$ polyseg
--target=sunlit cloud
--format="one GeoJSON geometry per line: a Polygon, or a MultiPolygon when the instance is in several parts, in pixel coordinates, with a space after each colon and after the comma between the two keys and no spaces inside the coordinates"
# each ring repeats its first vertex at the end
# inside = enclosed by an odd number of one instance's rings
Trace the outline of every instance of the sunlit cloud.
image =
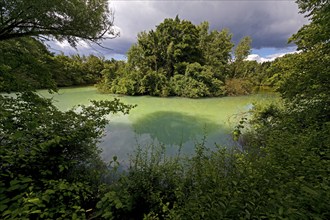
{"type": "Polygon", "coordinates": [[[291,52],[287,52],[271,54],[264,57],[261,56],[257,54],[250,54],[246,60],[251,61],[256,61],[260,63],[265,62],[269,62],[273,61],[277,58],[282,57],[288,54],[299,53],[299,51],[293,51],[291,52]]]}

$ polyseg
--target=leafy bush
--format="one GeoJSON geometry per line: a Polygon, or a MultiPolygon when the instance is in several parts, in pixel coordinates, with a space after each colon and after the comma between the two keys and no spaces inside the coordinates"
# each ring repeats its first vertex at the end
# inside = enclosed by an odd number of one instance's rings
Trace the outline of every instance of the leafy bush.
{"type": "Polygon", "coordinates": [[[231,78],[233,79],[228,79],[225,81],[225,85],[223,89],[225,94],[228,95],[246,95],[251,93],[253,89],[253,85],[252,84],[248,79],[240,78],[231,78]]]}
{"type": "Polygon", "coordinates": [[[181,75],[175,75],[171,80],[171,82],[173,93],[179,96],[193,98],[204,97],[209,95],[209,91],[207,87],[204,83],[197,81],[197,80],[187,76],[181,75]]]}
{"type": "Polygon", "coordinates": [[[15,98],[0,96],[0,199],[1,219],[58,218],[70,218],[75,216],[80,219],[85,218],[94,206],[99,196],[100,188],[107,173],[106,165],[100,158],[97,143],[108,121],[103,116],[110,113],[122,112],[127,113],[132,106],[122,104],[118,100],[110,101],[92,102],[92,106],[80,106],[79,109],[62,112],[52,105],[50,100],[44,99],[31,92],[19,94],[15,98]]]}
{"type": "Polygon", "coordinates": [[[142,94],[146,94],[154,96],[168,96],[170,91],[167,78],[165,77],[165,73],[161,72],[158,73],[150,70],[145,74],[141,80],[141,85],[139,89],[140,93],[142,94]]]}
{"type": "Polygon", "coordinates": [[[142,219],[146,215],[156,215],[162,218],[167,214],[163,207],[171,208],[176,200],[176,195],[177,187],[182,177],[182,166],[177,157],[172,158],[165,156],[165,148],[161,147],[150,146],[143,150],[139,147],[131,160],[131,164],[127,171],[122,175],[118,182],[111,186],[109,191],[100,201],[97,205],[98,211],[98,215],[105,218],[116,219],[142,219]]]}
{"type": "Polygon", "coordinates": [[[330,149],[328,144],[330,128],[328,121],[320,120],[323,114],[316,114],[317,110],[322,110],[317,106],[321,103],[314,104],[310,103],[305,106],[301,104],[298,109],[296,106],[287,104],[282,108],[277,108],[272,105],[258,113],[252,122],[252,133],[248,134],[250,139],[248,147],[261,155],[260,161],[268,166],[266,174],[276,187],[269,189],[273,194],[269,203],[279,207],[282,215],[290,218],[299,219],[303,218],[310,219],[316,218],[325,219],[329,218],[329,214],[330,201],[329,197],[330,193],[328,185],[329,181],[330,166],[329,161],[330,149]]]}

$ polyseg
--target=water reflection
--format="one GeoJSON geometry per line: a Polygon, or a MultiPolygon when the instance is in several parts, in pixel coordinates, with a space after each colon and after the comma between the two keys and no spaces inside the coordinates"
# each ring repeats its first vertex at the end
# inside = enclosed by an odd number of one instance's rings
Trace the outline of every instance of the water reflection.
{"type": "Polygon", "coordinates": [[[143,116],[135,120],[131,121],[127,119],[122,122],[118,122],[114,121],[107,126],[105,135],[100,145],[103,151],[103,158],[108,162],[115,154],[123,162],[127,162],[129,155],[133,153],[137,146],[145,147],[147,146],[165,144],[166,146],[166,153],[169,155],[176,155],[180,149],[182,154],[192,154],[194,151],[194,147],[197,142],[201,142],[204,136],[206,137],[206,146],[211,148],[215,147],[215,143],[226,146],[232,146],[233,144],[232,140],[229,134],[230,133],[229,129],[224,127],[217,121],[213,121],[208,118],[200,116],[196,116],[173,111],[159,111],[143,115],[143,116]]]}
{"type": "Polygon", "coordinates": [[[190,140],[195,140],[207,134],[215,132],[220,129],[220,125],[213,122],[206,118],[198,116],[194,116],[185,114],[178,112],[163,111],[159,111],[149,114],[145,115],[133,123],[133,127],[136,133],[140,135],[149,134],[153,140],[158,141],[167,145],[180,145],[185,143],[190,140]]]}

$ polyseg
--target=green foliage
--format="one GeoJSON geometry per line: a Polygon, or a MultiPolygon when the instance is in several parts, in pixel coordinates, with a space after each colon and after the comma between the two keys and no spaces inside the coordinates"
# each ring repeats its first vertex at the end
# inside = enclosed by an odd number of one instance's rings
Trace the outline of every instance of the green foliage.
{"type": "Polygon", "coordinates": [[[233,63],[232,61],[230,68],[231,66],[230,78],[233,78],[246,77],[248,70],[249,72],[248,65],[245,64],[253,63],[249,61],[245,61],[246,57],[247,58],[251,51],[251,44],[252,40],[251,37],[247,36],[242,38],[234,50],[235,59],[233,63]]]}
{"type": "MultiPolygon", "coordinates": [[[[256,70],[256,71],[251,77],[254,84],[256,84],[256,86],[271,86],[270,82],[268,82],[268,80],[271,76],[272,74],[269,69],[270,69],[270,67],[273,62],[268,61],[268,62],[257,63],[255,62],[253,63],[258,65],[252,68],[256,70]]],[[[254,66],[253,64],[252,66],[254,66]]]]}
{"type": "MultiPolygon", "coordinates": [[[[286,104],[282,107],[272,104],[264,108],[258,108],[252,120],[247,124],[247,119],[243,118],[236,129],[236,137],[240,137],[242,129],[250,129],[250,139],[244,142],[243,151],[234,149],[227,149],[219,148],[213,151],[208,150],[202,143],[196,145],[195,155],[189,158],[179,157],[174,159],[164,156],[164,148],[154,148],[144,151],[138,151],[128,171],[112,190],[111,205],[101,206],[101,214],[110,210],[115,219],[129,219],[132,215],[137,218],[152,219],[270,219],[278,218],[299,219],[328,219],[330,214],[329,160],[330,151],[329,144],[329,122],[325,120],[321,101],[298,106],[290,106],[286,104]]],[[[246,138],[247,134],[243,132],[243,137],[246,138]]]]}
{"type": "Polygon", "coordinates": [[[73,46],[75,46],[79,39],[94,41],[99,41],[106,38],[105,34],[108,32],[113,33],[112,27],[113,23],[113,18],[108,8],[108,1],[104,0],[95,0],[91,1],[85,0],[72,0],[62,1],[56,0],[52,1],[34,0],[8,0],[0,2],[0,41],[29,36],[44,36],[53,37],[58,40],[66,40],[73,46]]]}
{"type": "Polygon", "coordinates": [[[107,67],[106,66],[110,65],[103,58],[97,57],[93,55],[87,56],[74,55],[70,57],[63,55],[58,55],[52,58],[57,68],[53,72],[53,77],[56,82],[57,86],[63,87],[64,86],[91,85],[95,84],[100,80],[102,75],[102,71],[106,71],[107,67]]]}
{"type": "Polygon", "coordinates": [[[281,84],[278,90],[282,95],[285,99],[292,100],[297,99],[297,101],[307,99],[305,100],[319,99],[319,98],[323,99],[328,103],[329,91],[330,68],[328,64],[330,61],[330,54],[316,48],[315,50],[300,53],[295,60],[289,66],[290,70],[286,71],[286,75],[281,84]]]}
{"type": "Polygon", "coordinates": [[[144,95],[165,96],[174,95],[192,98],[220,96],[225,94],[230,95],[235,95],[248,94],[253,91],[253,87],[263,85],[267,65],[262,66],[255,61],[245,61],[250,51],[251,37],[244,37],[235,49],[236,62],[231,62],[231,52],[234,45],[231,41],[232,36],[227,29],[220,31],[215,30],[209,31],[209,22],[204,22],[197,26],[188,21],[179,19],[177,16],[175,19],[166,19],[153,30],[146,32],[142,32],[138,34],[138,43],[132,46],[128,52],[128,60],[126,65],[116,70],[118,74],[111,74],[117,77],[109,79],[107,76],[103,76],[104,79],[98,84],[98,88],[103,92],[107,92],[131,95],[144,95]],[[238,84],[244,82],[241,86],[238,84]],[[224,86],[225,81],[228,83],[224,86]]]}
{"type": "Polygon", "coordinates": [[[200,60],[201,56],[201,52],[198,46],[198,31],[196,26],[189,21],[181,20],[177,17],[174,19],[165,19],[162,23],[158,25],[155,31],[143,32],[138,35],[138,44],[132,48],[132,52],[128,54],[129,65],[134,68],[141,70],[142,73],[151,70],[158,72],[159,69],[162,68],[166,77],[169,78],[176,74],[182,74],[182,72],[175,73],[176,70],[175,65],[185,62],[190,63],[200,60]],[[135,59],[130,57],[131,56],[137,58],[139,62],[129,63],[135,59]]]}
{"type": "Polygon", "coordinates": [[[228,79],[225,81],[225,85],[223,89],[225,94],[230,95],[245,95],[250,94],[253,88],[253,86],[251,82],[247,79],[241,78],[231,78],[233,79],[228,79]]]}
{"type": "Polygon", "coordinates": [[[143,149],[139,147],[131,160],[130,166],[126,172],[117,183],[112,186],[109,193],[105,194],[101,200],[97,205],[98,210],[98,214],[106,219],[142,219],[145,215],[154,216],[156,215],[161,218],[166,217],[168,207],[172,207],[176,198],[175,194],[180,180],[182,179],[181,166],[177,157],[171,158],[165,156],[165,148],[151,146],[143,149]]]}
{"type": "Polygon", "coordinates": [[[183,190],[175,208],[171,210],[176,219],[238,219],[261,218],[265,200],[266,194],[262,194],[263,190],[262,186],[263,182],[258,179],[259,173],[254,170],[247,156],[239,152],[231,152],[220,148],[213,152],[206,149],[203,145],[199,145],[196,150],[196,155],[190,161],[185,179],[183,180],[185,188],[183,190]]]}
{"type": "Polygon", "coordinates": [[[251,51],[251,45],[252,41],[251,37],[247,36],[242,38],[236,47],[234,53],[235,57],[235,61],[237,62],[241,62],[245,59],[247,58],[251,51]]]}
{"type": "Polygon", "coordinates": [[[139,77],[139,73],[134,71],[135,72],[131,72],[130,76],[125,75],[116,79],[112,82],[113,87],[111,87],[111,91],[118,94],[122,94],[135,95],[140,93],[138,93],[139,89],[139,83],[137,79],[139,77]]]}
{"type": "Polygon", "coordinates": [[[9,196],[3,203],[4,211],[1,215],[2,219],[26,219],[37,218],[46,219],[61,218],[86,219],[86,216],[90,215],[91,210],[86,210],[86,205],[92,201],[88,201],[93,198],[95,193],[89,183],[85,182],[69,182],[63,179],[57,180],[50,180],[44,181],[42,187],[37,186],[28,178],[22,178],[18,180],[17,179],[11,180],[11,187],[4,192],[15,196],[9,202],[8,200],[9,196]],[[13,186],[17,186],[16,191],[10,190],[13,186]],[[21,194],[16,195],[21,190],[22,190],[21,194]],[[28,188],[25,186],[29,185],[28,188]]]}
{"type": "Polygon", "coordinates": [[[199,37],[200,37],[199,42],[199,46],[202,50],[202,54],[205,65],[210,66],[213,72],[217,77],[223,81],[224,77],[228,74],[228,62],[231,58],[231,51],[234,45],[231,41],[232,35],[227,29],[223,29],[222,31],[218,31],[214,30],[209,33],[209,26],[208,22],[202,22],[198,27],[200,32],[199,37]]]}
{"type": "Polygon", "coordinates": [[[273,175],[274,182],[277,186],[276,190],[272,190],[272,199],[269,204],[278,204],[281,208],[281,215],[286,215],[291,218],[304,218],[308,219],[313,218],[328,219],[330,214],[328,210],[330,206],[329,193],[329,156],[330,149],[328,144],[329,140],[329,122],[325,115],[329,115],[329,110],[324,108],[324,104],[322,100],[312,102],[300,103],[299,105],[284,103],[282,109],[275,105],[271,105],[258,111],[254,119],[250,123],[252,126],[251,133],[245,134],[247,149],[252,153],[264,156],[259,159],[263,164],[269,164],[267,176],[273,175]]]}
{"type": "Polygon", "coordinates": [[[0,91],[3,92],[34,90],[36,88],[46,88],[56,90],[56,85],[52,77],[52,70],[55,69],[52,60],[52,55],[43,44],[33,38],[20,38],[20,39],[4,41],[0,41],[0,91]]]}
{"type": "Polygon", "coordinates": [[[184,75],[177,75],[173,77],[171,82],[173,93],[185,97],[194,98],[212,96],[218,96],[222,95],[222,88],[223,82],[216,78],[214,73],[212,72],[210,67],[206,66],[202,66],[198,63],[193,63],[186,66],[186,70],[184,75]]]}
{"type": "Polygon", "coordinates": [[[247,123],[247,118],[244,117],[240,119],[239,124],[235,126],[235,128],[232,133],[233,139],[234,141],[238,141],[243,131],[242,131],[245,127],[246,121],[247,123]]]}
{"type": "MultiPolygon", "coordinates": [[[[282,132],[281,138],[286,138],[274,145],[269,142],[267,148],[262,148],[259,152],[249,151],[243,152],[238,150],[221,148],[211,151],[205,147],[203,142],[196,145],[195,154],[191,157],[169,157],[164,154],[164,148],[151,147],[144,150],[139,149],[131,162],[130,167],[117,183],[113,185],[100,201],[97,206],[98,210],[98,216],[107,219],[223,219],[271,219],[278,218],[301,219],[309,219],[314,218],[325,219],[329,217],[329,172],[329,163],[323,159],[330,149],[320,151],[310,145],[312,141],[307,141],[305,134],[298,137],[302,140],[295,143],[301,148],[291,145],[290,134],[282,132]]],[[[328,132],[329,126],[324,132],[328,132]]]]}
{"type": "Polygon", "coordinates": [[[147,73],[142,79],[140,83],[141,83],[139,90],[140,93],[144,94],[148,94],[154,96],[168,96],[170,92],[170,91],[167,79],[165,76],[165,74],[159,71],[158,73],[154,71],[148,71],[147,73]]]}
{"type": "Polygon", "coordinates": [[[172,79],[171,83],[173,92],[178,95],[184,97],[195,98],[208,96],[209,94],[208,88],[207,88],[205,84],[202,83],[191,77],[186,76],[182,75],[177,75],[172,78],[172,79]]]}
{"type": "Polygon", "coordinates": [[[62,218],[75,217],[81,219],[86,217],[94,206],[100,193],[100,187],[107,172],[106,167],[99,155],[99,150],[96,145],[103,132],[103,128],[107,125],[108,121],[104,116],[110,113],[122,112],[126,114],[132,106],[121,104],[119,100],[94,102],[89,106],[81,106],[77,109],[61,112],[52,105],[50,100],[43,99],[33,93],[28,92],[19,94],[15,98],[0,96],[0,164],[1,170],[0,175],[1,219],[28,219],[37,217],[42,218],[62,218]]]}
{"type": "Polygon", "coordinates": [[[167,79],[175,74],[175,65],[179,63],[185,62],[189,63],[198,61],[201,56],[201,52],[198,46],[198,31],[196,26],[189,21],[181,20],[177,17],[174,19],[166,19],[156,27],[156,31],[152,30],[148,32],[142,32],[138,34],[138,43],[132,47],[128,53],[128,65],[132,68],[141,71],[142,75],[150,70],[158,72],[159,69],[162,68],[167,79]]]}
{"type": "Polygon", "coordinates": [[[174,75],[174,64],[185,62],[189,63],[198,62],[201,56],[201,52],[198,46],[198,35],[199,33],[197,27],[189,21],[185,20],[179,20],[178,16],[174,19],[165,19],[162,23],[158,25],[156,29],[156,33],[159,38],[156,47],[160,47],[159,56],[156,57],[160,60],[158,67],[162,67],[166,70],[166,74],[170,77],[174,75]]]}
{"type": "Polygon", "coordinates": [[[223,95],[222,87],[224,80],[228,74],[229,68],[230,55],[233,45],[231,41],[231,35],[228,30],[216,31],[216,30],[209,32],[209,24],[205,22],[197,26],[186,20],[181,20],[177,17],[174,19],[166,19],[153,30],[139,33],[137,44],[133,45],[128,52],[128,60],[126,65],[117,70],[116,78],[109,80],[106,75],[98,85],[102,92],[108,91],[108,92],[132,95],[144,95],[165,96],[174,95],[194,98],[212,96],[219,96],[223,95]]]}
{"type": "Polygon", "coordinates": [[[37,89],[42,89],[46,88],[50,90],[56,91],[58,86],[92,85],[101,80],[101,72],[109,67],[113,61],[106,61],[102,58],[97,57],[92,55],[88,56],[82,56],[76,55],[69,57],[62,54],[55,56],[49,52],[43,44],[33,38],[20,38],[15,40],[1,41],[0,45],[0,92],[12,92],[33,91],[37,89]]]}
{"type": "Polygon", "coordinates": [[[301,11],[301,13],[305,13],[306,15],[311,21],[308,25],[304,25],[297,33],[292,36],[289,40],[297,44],[299,50],[311,50],[317,47],[323,47],[329,54],[329,39],[330,29],[329,25],[330,17],[330,5],[328,1],[322,0],[315,0],[311,1],[305,0],[297,0],[298,5],[301,11]]]}
{"type": "Polygon", "coordinates": [[[267,169],[267,175],[272,177],[277,188],[271,190],[272,196],[269,203],[278,206],[278,215],[293,219],[328,219],[330,215],[329,211],[330,205],[329,176],[330,172],[329,165],[330,158],[329,137],[330,130],[329,123],[329,77],[329,36],[324,38],[328,30],[324,25],[329,25],[328,15],[329,3],[325,1],[297,1],[303,12],[309,12],[308,16],[311,18],[311,24],[304,26],[292,39],[298,43],[298,47],[304,50],[300,53],[286,56],[277,60],[270,65],[270,70],[275,72],[272,78],[277,84],[278,90],[283,98],[283,107],[271,105],[263,109],[259,109],[254,115],[254,119],[250,122],[252,130],[247,134],[249,142],[248,147],[262,156],[260,162],[271,165],[267,169]],[[323,27],[324,30],[318,29],[323,27]]]}
{"type": "Polygon", "coordinates": [[[101,71],[101,75],[102,75],[100,80],[96,85],[99,91],[104,92],[109,92],[116,93],[110,89],[114,88],[116,86],[116,82],[117,78],[121,78],[124,73],[125,63],[124,61],[119,61],[111,60],[110,62],[106,62],[104,65],[104,69],[101,71]]]}

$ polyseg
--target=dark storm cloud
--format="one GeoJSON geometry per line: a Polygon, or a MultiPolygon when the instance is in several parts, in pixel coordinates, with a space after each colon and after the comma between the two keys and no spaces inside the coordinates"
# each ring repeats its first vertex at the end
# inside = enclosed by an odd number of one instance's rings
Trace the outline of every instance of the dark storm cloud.
{"type": "MultiPolygon", "coordinates": [[[[249,35],[253,40],[253,48],[257,49],[266,47],[281,48],[288,47],[287,43],[287,39],[301,27],[307,20],[300,14],[298,14],[298,7],[294,1],[272,0],[257,0],[225,1],[221,0],[205,1],[183,1],[165,0],[161,1],[151,0],[143,1],[121,0],[114,0],[109,3],[115,14],[115,25],[119,28],[121,33],[119,38],[103,42],[103,46],[114,49],[111,51],[98,48],[103,53],[108,53],[121,54],[126,53],[131,44],[136,42],[137,33],[146,30],[151,30],[166,18],[174,18],[177,14],[182,19],[186,19],[191,21],[195,24],[199,24],[204,21],[208,21],[211,29],[215,29],[220,30],[227,27],[233,35],[233,41],[237,43],[241,37],[249,35]]],[[[86,51],[89,48],[81,48],[86,51]]]]}
{"type": "Polygon", "coordinates": [[[253,38],[253,47],[257,48],[266,47],[287,47],[287,39],[301,27],[306,21],[302,15],[298,13],[298,7],[294,1],[246,1],[193,1],[189,2],[185,1],[181,2],[164,2],[158,3],[153,1],[154,10],[162,9],[163,12],[173,17],[177,14],[182,18],[190,20],[197,24],[203,21],[209,21],[211,29],[215,29],[220,30],[227,27],[233,34],[233,38],[236,43],[241,37],[248,35],[253,38]]]}

